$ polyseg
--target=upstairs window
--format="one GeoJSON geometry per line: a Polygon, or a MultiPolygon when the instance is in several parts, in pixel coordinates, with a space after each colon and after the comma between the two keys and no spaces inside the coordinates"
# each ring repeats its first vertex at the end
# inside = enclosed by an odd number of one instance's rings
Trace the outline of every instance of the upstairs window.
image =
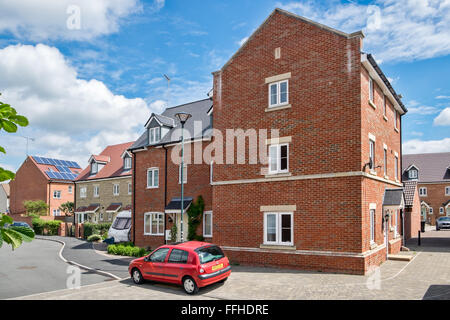
{"type": "Polygon", "coordinates": [[[156,127],[154,128],[150,128],[149,131],[149,143],[152,144],[156,143],[160,141],[160,127],[156,127]]]}
{"type": "Polygon", "coordinates": [[[113,195],[118,196],[120,192],[120,188],[119,184],[114,184],[113,187],[113,195]]]}
{"type": "Polygon", "coordinates": [[[159,184],[159,169],[157,168],[152,168],[147,170],[147,188],[158,188],[159,184]]]}
{"type": "Polygon", "coordinates": [[[80,190],[80,198],[86,198],[87,194],[87,187],[81,187],[80,190]]]}
{"type": "Polygon", "coordinates": [[[374,101],[374,89],[373,80],[370,76],[369,79],[369,101],[373,103],[374,101]]]}
{"type": "Polygon", "coordinates": [[[284,80],[282,81],[276,82],[269,84],[269,107],[275,107],[284,105],[288,104],[289,99],[288,80],[284,80]]]}
{"type": "Polygon", "coordinates": [[[447,186],[445,189],[445,194],[446,196],[450,196],[450,186],[447,186]]]}
{"type": "Polygon", "coordinates": [[[375,141],[374,141],[370,139],[369,142],[369,166],[370,170],[374,170],[375,166],[375,141]]]}
{"type": "Polygon", "coordinates": [[[98,163],[94,161],[91,164],[91,174],[97,174],[98,172],[98,163]]]}
{"type": "Polygon", "coordinates": [[[410,171],[409,169],[408,175],[409,179],[417,179],[418,177],[418,171],[415,169],[411,169],[410,171]]]}
{"type": "Polygon", "coordinates": [[[383,95],[383,115],[386,116],[387,106],[387,100],[385,95],[383,95]]]}
{"type": "Polygon", "coordinates": [[[396,154],[395,159],[395,164],[394,162],[395,168],[395,180],[398,180],[398,157],[396,154]]]}
{"type": "Polygon", "coordinates": [[[419,195],[422,196],[427,196],[427,189],[426,187],[422,187],[420,188],[419,189],[419,195]]]}
{"type": "Polygon", "coordinates": [[[68,186],[68,193],[71,194],[72,194],[73,187],[72,186],[68,186]]]}
{"type": "Polygon", "coordinates": [[[395,114],[394,119],[394,128],[398,130],[397,121],[398,123],[398,114],[397,110],[394,110],[394,116],[395,114]]]}
{"type": "Polygon", "coordinates": [[[53,198],[56,199],[61,199],[61,191],[59,190],[55,190],[53,193],[53,198]]]}
{"type": "Polygon", "coordinates": [[[388,149],[384,148],[384,175],[386,178],[387,174],[387,150],[388,149]]]}
{"type": "Polygon", "coordinates": [[[131,169],[132,164],[132,160],[131,157],[126,156],[124,159],[124,170],[128,170],[131,169]]]}
{"type": "Polygon", "coordinates": [[[289,159],[288,150],[288,144],[282,144],[278,145],[269,145],[269,174],[283,173],[287,173],[289,169],[288,168],[289,159]]]}
{"type": "Polygon", "coordinates": [[[95,197],[99,197],[99,187],[100,186],[96,185],[94,186],[93,187],[93,196],[95,197]]]}

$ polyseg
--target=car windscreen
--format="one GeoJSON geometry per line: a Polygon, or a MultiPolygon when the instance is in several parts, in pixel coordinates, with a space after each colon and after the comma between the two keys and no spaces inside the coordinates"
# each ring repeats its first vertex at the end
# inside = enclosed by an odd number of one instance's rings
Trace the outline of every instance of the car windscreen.
{"type": "Polygon", "coordinates": [[[218,260],[224,257],[224,254],[222,250],[217,246],[209,246],[205,247],[202,247],[195,250],[196,251],[198,255],[200,260],[200,264],[204,264],[213,261],[218,260]]]}
{"type": "Polygon", "coordinates": [[[130,227],[131,223],[131,218],[118,218],[120,217],[116,218],[112,226],[113,229],[120,230],[128,229],[130,227]]]}
{"type": "Polygon", "coordinates": [[[450,217],[442,217],[438,219],[440,220],[438,221],[450,221],[450,217]]]}

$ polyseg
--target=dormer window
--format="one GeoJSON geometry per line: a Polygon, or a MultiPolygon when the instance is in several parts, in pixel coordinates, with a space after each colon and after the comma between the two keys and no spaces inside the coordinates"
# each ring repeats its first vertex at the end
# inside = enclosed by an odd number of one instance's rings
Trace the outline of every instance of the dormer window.
{"type": "Polygon", "coordinates": [[[91,164],[91,172],[92,176],[93,174],[97,174],[98,172],[98,163],[94,161],[91,164]]]}
{"type": "Polygon", "coordinates": [[[127,156],[124,159],[124,170],[128,170],[131,169],[132,164],[131,157],[127,156]]]}
{"type": "Polygon", "coordinates": [[[408,171],[408,175],[409,179],[417,179],[418,177],[418,170],[416,169],[411,169],[408,171]]]}
{"type": "Polygon", "coordinates": [[[161,131],[160,127],[149,128],[149,143],[152,144],[159,142],[161,138],[161,131]]]}

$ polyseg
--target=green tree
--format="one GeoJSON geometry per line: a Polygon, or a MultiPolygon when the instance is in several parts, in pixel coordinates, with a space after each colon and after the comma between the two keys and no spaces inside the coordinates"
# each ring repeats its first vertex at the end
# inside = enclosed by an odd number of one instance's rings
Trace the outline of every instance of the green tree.
{"type": "Polygon", "coordinates": [[[71,202],[69,201],[64,203],[59,207],[59,211],[60,210],[65,213],[66,216],[72,216],[74,211],[74,202],[71,202]]]}
{"type": "MultiPolygon", "coordinates": [[[[24,227],[15,227],[9,226],[13,223],[13,219],[8,215],[0,213],[0,247],[2,247],[3,243],[11,244],[13,250],[22,244],[23,241],[27,242],[32,241],[35,235],[32,229],[24,227]]],[[[17,114],[16,110],[9,105],[0,101],[0,133],[2,129],[9,133],[13,133],[17,131],[18,125],[24,127],[28,125],[28,121],[26,117],[17,114]]],[[[0,168],[0,182],[13,179],[16,175],[14,173],[1,167],[0,168]]],[[[0,145],[0,152],[6,154],[5,149],[0,145]]]]}
{"type": "MultiPolygon", "coordinates": [[[[17,114],[16,110],[9,105],[0,101],[0,132],[2,129],[9,133],[14,133],[18,130],[18,125],[24,127],[28,125],[29,123],[26,117],[17,114]]],[[[0,182],[12,179],[15,177],[14,173],[1,167],[0,168],[0,182]]],[[[6,154],[6,150],[0,145],[0,152],[6,154]]]]}
{"type": "Polygon", "coordinates": [[[24,201],[24,206],[26,210],[28,216],[30,216],[36,218],[40,216],[46,215],[49,207],[43,200],[38,200],[34,201],[28,200],[29,201],[24,201]]]}

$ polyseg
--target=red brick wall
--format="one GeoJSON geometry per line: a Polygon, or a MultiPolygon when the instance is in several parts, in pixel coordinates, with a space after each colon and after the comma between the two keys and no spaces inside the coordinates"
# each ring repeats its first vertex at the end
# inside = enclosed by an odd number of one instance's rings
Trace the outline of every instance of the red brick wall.
{"type": "Polygon", "coordinates": [[[440,208],[443,207],[443,203],[445,203],[450,200],[450,196],[445,196],[445,187],[450,187],[450,182],[446,183],[430,184],[424,184],[418,183],[418,188],[423,187],[427,188],[427,197],[421,196],[419,201],[425,201],[429,206],[433,208],[433,214],[430,215],[428,211],[427,216],[427,222],[434,226],[436,223],[436,219],[442,216],[446,215],[445,209],[442,215],[438,212],[440,208]]]}
{"type": "Polygon", "coordinates": [[[48,203],[48,193],[47,180],[42,173],[34,164],[30,158],[27,158],[17,172],[15,179],[10,182],[11,191],[10,198],[10,209],[12,214],[26,213],[23,204],[23,202],[27,200],[42,200],[48,203]]]}
{"type": "MultiPolygon", "coordinates": [[[[164,193],[165,187],[164,183],[165,151],[163,148],[149,148],[149,150],[136,153],[136,170],[134,178],[136,181],[136,187],[134,191],[136,204],[134,212],[135,216],[135,242],[138,246],[154,248],[164,243],[164,236],[152,236],[144,235],[144,214],[147,212],[164,212],[164,193]],[[159,188],[155,189],[147,189],[147,168],[159,167],[159,188]]],[[[205,203],[205,211],[212,209],[212,194],[210,182],[209,168],[209,164],[204,163],[199,165],[194,164],[188,165],[187,174],[187,182],[184,186],[184,197],[193,197],[195,202],[198,196],[202,196],[205,203]]],[[[175,164],[171,161],[171,152],[174,147],[168,147],[167,176],[167,205],[172,198],[180,198],[181,194],[181,186],[179,183],[179,166],[175,164]]],[[[185,221],[184,228],[184,235],[187,236],[187,224],[185,221]]],[[[171,229],[166,219],[167,226],[166,229],[171,229]]],[[[207,145],[204,141],[203,147],[207,145]]],[[[186,163],[189,160],[185,158],[186,163]]]]}
{"type": "Polygon", "coordinates": [[[405,234],[406,240],[411,239],[409,238],[417,237],[418,232],[420,229],[421,215],[421,208],[418,190],[418,188],[416,188],[414,196],[414,202],[412,207],[405,210],[405,234]]]}
{"type": "MultiPolygon", "coordinates": [[[[61,205],[61,204],[65,203],[69,201],[74,202],[75,193],[74,189],[75,189],[74,183],[68,183],[52,182],[49,186],[50,202],[49,207],[50,205],[49,211],[50,215],[53,215],[53,211],[54,209],[58,209],[61,205]],[[61,199],[53,199],[53,191],[55,191],[56,190],[61,191],[61,199]],[[70,194],[68,190],[69,186],[72,186],[72,194],[71,192],[70,194]]],[[[64,212],[61,212],[61,215],[64,216],[64,212]]]]}

